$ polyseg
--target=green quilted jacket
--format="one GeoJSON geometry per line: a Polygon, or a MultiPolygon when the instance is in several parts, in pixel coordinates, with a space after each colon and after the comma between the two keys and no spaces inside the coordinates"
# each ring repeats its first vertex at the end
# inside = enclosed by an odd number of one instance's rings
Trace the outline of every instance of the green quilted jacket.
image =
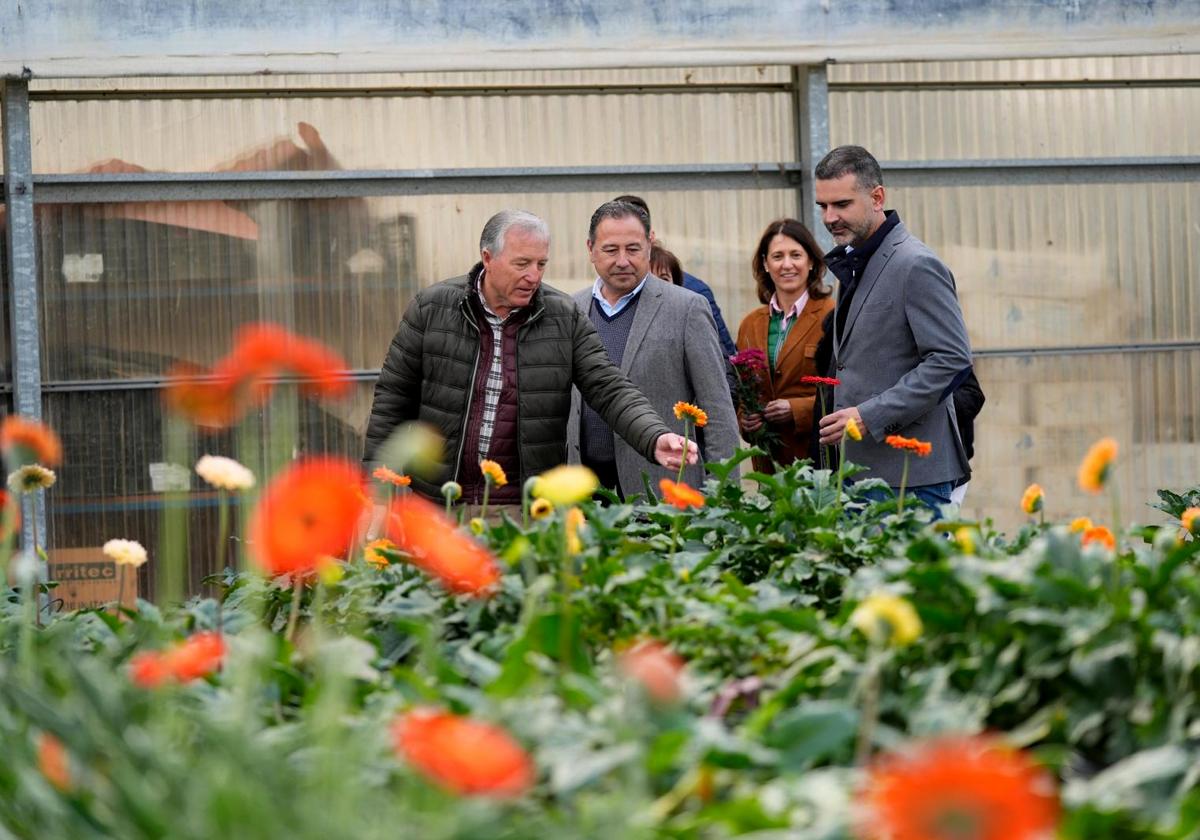
{"type": "MultiPolygon", "coordinates": [[[[670,431],[637,388],[611,362],[593,326],[569,296],[544,284],[531,302],[532,312],[518,334],[518,447],[521,469],[520,482],[567,461],[566,434],[572,384],[618,435],[649,460],[653,460],[656,440],[670,431]]],[[[366,437],[364,460],[370,466],[377,450],[399,424],[413,420],[427,422],[445,437],[444,473],[433,480],[413,479],[413,488],[425,496],[439,500],[441,482],[458,477],[474,376],[486,374],[479,359],[479,332],[467,299],[481,266],[477,265],[470,274],[452,278],[420,291],[408,307],[392,341],[377,382],[366,437]]]]}

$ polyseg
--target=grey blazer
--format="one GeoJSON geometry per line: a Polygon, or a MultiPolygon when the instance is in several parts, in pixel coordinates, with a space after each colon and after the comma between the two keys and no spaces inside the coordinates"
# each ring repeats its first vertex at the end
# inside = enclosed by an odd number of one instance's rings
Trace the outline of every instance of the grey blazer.
{"type": "MultiPolygon", "coordinates": [[[[674,418],[673,407],[677,401],[693,402],[708,413],[700,462],[730,458],[738,445],[737,422],[725,373],[726,368],[710,306],[701,295],[650,276],[643,288],[623,355],[621,370],[640,389],[673,432],[683,434],[683,422],[674,418]]],[[[676,478],[678,474],[648,461],[619,437],[615,439],[616,466],[622,490],[626,497],[644,492],[643,473],[648,473],[655,494],[661,477],[676,478]]],[[[580,463],[580,393],[574,388],[567,432],[568,461],[580,463]]],[[[697,489],[702,488],[705,474],[699,463],[686,469],[683,480],[697,489]]],[[[572,296],[585,313],[591,309],[592,291],[591,286],[572,296]]]]}
{"type": "Polygon", "coordinates": [[[896,434],[932,443],[932,453],[928,458],[909,457],[908,487],[954,481],[968,473],[967,460],[958,432],[950,389],[962,371],[973,364],[970,347],[951,272],[928,247],[899,223],[885,238],[870,261],[852,299],[842,335],[834,322],[833,351],[834,373],[841,383],[835,390],[835,409],[857,406],[869,432],[861,442],[846,441],[846,459],[870,468],[870,474],[895,487],[900,484],[905,455],[884,443],[886,436],[896,434]]]}

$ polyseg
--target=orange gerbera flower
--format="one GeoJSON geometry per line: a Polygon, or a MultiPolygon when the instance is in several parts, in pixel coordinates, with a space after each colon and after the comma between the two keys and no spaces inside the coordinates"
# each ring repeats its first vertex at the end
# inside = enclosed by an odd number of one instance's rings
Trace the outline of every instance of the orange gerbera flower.
{"type": "Polygon", "coordinates": [[[911,452],[920,457],[928,457],[932,452],[932,443],[921,441],[913,438],[909,438],[897,435],[890,435],[885,438],[885,443],[896,449],[911,452]]]}
{"type": "Polygon", "coordinates": [[[1033,483],[1025,490],[1021,500],[1021,509],[1027,514],[1031,515],[1043,509],[1044,501],[1044,492],[1040,485],[1033,483]]]}
{"type": "Polygon", "coordinates": [[[16,498],[4,490],[0,490],[0,542],[7,541],[19,530],[21,521],[20,516],[20,506],[16,498]]]}
{"type": "Polygon", "coordinates": [[[480,468],[481,472],[490,483],[496,487],[504,487],[507,483],[507,477],[502,467],[496,461],[485,459],[480,461],[480,468]]]}
{"type": "Polygon", "coordinates": [[[238,420],[242,411],[232,380],[226,376],[213,377],[201,367],[188,364],[178,364],[170,370],[164,396],[168,409],[198,426],[214,429],[226,428],[238,420]]]}
{"type": "Polygon", "coordinates": [[[1090,448],[1080,465],[1077,476],[1078,487],[1086,492],[1099,493],[1107,483],[1111,470],[1111,466],[1118,453],[1118,444],[1112,437],[1100,439],[1090,448]]]}
{"type": "Polygon", "coordinates": [[[1184,530],[1192,534],[1200,534],[1200,507],[1191,507],[1182,512],[1180,519],[1181,523],[1184,530]]]}
{"type": "Polygon", "coordinates": [[[677,483],[664,477],[660,482],[660,489],[663,495],[663,500],[681,510],[685,510],[692,506],[698,508],[705,506],[705,499],[703,495],[683,482],[677,483]]]}
{"type": "Polygon", "coordinates": [[[399,487],[406,487],[411,485],[411,477],[397,473],[386,466],[380,466],[373,471],[372,476],[378,480],[399,487]]]}
{"type": "Polygon", "coordinates": [[[46,732],[41,732],[37,740],[37,759],[39,769],[45,778],[57,789],[64,792],[71,788],[71,776],[68,755],[64,746],[58,738],[46,732]]]}
{"type": "Polygon", "coordinates": [[[371,541],[364,546],[364,561],[368,564],[378,569],[385,568],[390,565],[390,561],[381,551],[397,551],[398,547],[392,541],[384,538],[371,541]]]}
{"type": "Polygon", "coordinates": [[[162,651],[146,651],[136,654],[130,661],[130,675],[133,682],[143,688],[154,689],[169,681],[184,683],[199,679],[215,672],[220,666],[226,651],[224,640],[220,634],[211,632],[200,632],[162,651]]]}
{"type": "Polygon", "coordinates": [[[1069,525],[1069,530],[1072,532],[1085,532],[1094,527],[1091,519],[1085,516],[1073,519],[1069,525]]]}
{"type": "Polygon", "coordinates": [[[690,419],[693,424],[696,428],[704,427],[708,421],[708,415],[704,410],[690,403],[680,401],[675,403],[674,408],[674,413],[677,419],[682,420],[686,418],[690,419]]]}
{"type": "Polygon", "coordinates": [[[509,733],[500,727],[433,709],[417,709],[398,718],[392,726],[393,743],[397,753],[422,774],[455,794],[507,798],[521,796],[534,784],[535,768],[529,755],[509,733]]]}
{"type": "Polygon", "coordinates": [[[267,488],[252,516],[250,526],[250,542],[254,556],[264,571],[273,576],[292,573],[308,573],[316,570],[323,555],[344,555],[364,509],[359,468],[349,461],[327,457],[297,461],[279,474],[267,488]]]}
{"type": "Polygon", "coordinates": [[[1094,526],[1084,531],[1082,538],[1082,545],[1086,546],[1093,543],[1104,546],[1111,550],[1116,550],[1116,541],[1115,536],[1111,530],[1104,526],[1094,526]]]}
{"type": "Polygon", "coordinates": [[[37,463],[48,466],[56,466],[61,462],[62,454],[61,441],[56,433],[40,421],[17,415],[8,415],[0,425],[0,450],[10,470],[30,464],[37,463]]]}
{"type": "Polygon", "coordinates": [[[648,640],[639,643],[618,655],[618,665],[623,674],[641,684],[650,697],[660,703],[672,703],[678,700],[682,692],[681,678],[684,666],[684,660],[660,641],[648,640]]]}
{"type": "Polygon", "coordinates": [[[391,507],[389,519],[389,536],[401,548],[412,556],[414,564],[429,574],[439,579],[446,588],[454,592],[479,596],[487,595],[500,579],[499,567],[493,555],[484,547],[459,530],[439,508],[421,497],[410,494],[396,500],[391,507]]]}
{"type": "Polygon", "coordinates": [[[870,770],[863,794],[864,811],[856,828],[859,837],[877,840],[1035,840],[1051,837],[1057,822],[1059,808],[1052,778],[1025,755],[990,736],[941,738],[921,744],[910,750],[883,758],[870,770]]]}

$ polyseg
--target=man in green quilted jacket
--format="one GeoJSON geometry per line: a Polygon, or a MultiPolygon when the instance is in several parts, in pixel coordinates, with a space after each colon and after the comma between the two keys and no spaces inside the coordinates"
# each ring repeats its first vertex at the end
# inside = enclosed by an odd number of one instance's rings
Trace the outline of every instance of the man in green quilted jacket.
{"type": "Polygon", "coordinates": [[[431,478],[414,477],[412,488],[429,498],[440,499],[441,482],[452,479],[463,485],[463,502],[477,504],[482,494],[481,459],[494,460],[506,471],[508,485],[490,491],[489,500],[498,504],[518,504],[524,480],[567,461],[566,430],[573,384],[609,427],[647,460],[671,469],[697,461],[696,446],[671,432],[637,388],[611,362],[592,324],[568,295],[541,283],[549,253],[549,230],[545,221],[526,211],[503,210],[486,222],[480,240],[480,261],[466,274],[421,290],[407,308],[383,364],[366,433],[365,462],[374,464],[379,448],[399,424],[419,420],[436,428],[445,439],[443,475],[431,478]]]}

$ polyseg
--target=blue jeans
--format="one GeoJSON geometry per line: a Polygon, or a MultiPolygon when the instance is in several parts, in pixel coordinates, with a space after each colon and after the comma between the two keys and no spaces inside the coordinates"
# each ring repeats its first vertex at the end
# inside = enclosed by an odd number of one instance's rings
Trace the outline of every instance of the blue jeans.
{"type": "MultiPolygon", "coordinates": [[[[915,486],[906,488],[906,494],[916,498],[932,509],[936,520],[942,518],[937,506],[951,503],[950,497],[954,486],[954,482],[943,482],[935,484],[915,486]]],[[[898,495],[898,488],[873,488],[863,493],[864,498],[874,501],[882,501],[898,495]]]]}

